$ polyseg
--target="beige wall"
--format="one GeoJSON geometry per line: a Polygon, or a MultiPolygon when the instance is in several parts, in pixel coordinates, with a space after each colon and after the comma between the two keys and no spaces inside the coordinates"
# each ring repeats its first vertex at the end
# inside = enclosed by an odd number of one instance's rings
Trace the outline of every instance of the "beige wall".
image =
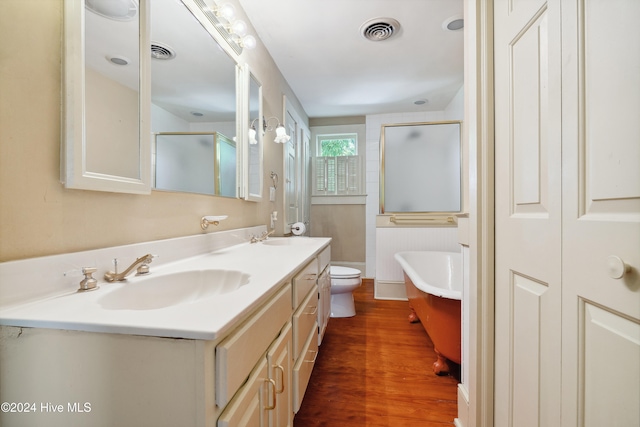
{"type": "Polygon", "coordinates": [[[365,262],[365,205],[362,204],[358,205],[312,205],[311,210],[311,228],[310,235],[313,237],[331,237],[331,257],[332,261],[347,262],[365,262]]]}
{"type": "MultiPolygon", "coordinates": [[[[65,189],[59,181],[60,148],[62,0],[3,0],[0,18],[0,53],[2,60],[0,71],[0,262],[202,233],[199,224],[200,216],[212,214],[226,214],[230,217],[216,229],[222,230],[268,223],[271,210],[284,211],[282,188],[278,188],[277,202],[252,203],[239,200],[200,195],[154,192],[150,195],[132,195],[65,189]]],[[[297,100],[259,40],[257,48],[242,54],[238,62],[247,62],[263,85],[265,116],[275,115],[282,118],[283,94],[303,112],[297,100]]],[[[282,149],[280,145],[266,143],[265,148],[265,189],[269,172],[282,170],[282,149]]],[[[283,225],[279,221],[277,233],[281,234],[283,225]]],[[[241,14],[240,5],[233,1],[241,14]]]]}

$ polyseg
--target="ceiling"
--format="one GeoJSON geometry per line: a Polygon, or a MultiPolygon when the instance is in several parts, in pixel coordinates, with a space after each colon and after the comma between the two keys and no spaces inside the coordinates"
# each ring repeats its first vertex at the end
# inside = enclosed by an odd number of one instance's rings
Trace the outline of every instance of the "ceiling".
{"type": "Polygon", "coordinates": [[[463,30],[451,31],[446,29],[446,22],[463,16],[463,0],[238,0],[258,33],[257,37],[266,47],[310,118],[353,116],[384,113],[443,110],[463,84],[463,30]],[[394,18],[401,25],[393,36],[383,41],[371,41],[364,38],[360,30],[362,24],[375,18],[394,18]],[[428,100],[420,106],[414,103],[420,100],[428,100]]]}

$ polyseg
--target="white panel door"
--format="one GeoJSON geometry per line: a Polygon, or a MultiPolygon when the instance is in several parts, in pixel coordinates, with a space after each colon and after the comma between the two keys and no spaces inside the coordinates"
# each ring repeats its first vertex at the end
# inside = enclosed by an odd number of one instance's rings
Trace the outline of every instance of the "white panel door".
{"type": "Polygon", "coordinates": [[[560,85],[561,79],[560,56],[560,3],[535,0],[496,0],[494,5],[495,105],[495,245],[495,393],[494,408],[495,426],[560,426],[561,302],[561,166],[560,85]]]}
{"type": "Polygon", "coordinates": [[[579,0],[562,2],[563,98],[563,276],[562,334],[563,426],[640,426],[640,251],[640,26],[640,0],[579,0]],[[623,261],[633,269],[628,272],[620,270],[623,261]]]}

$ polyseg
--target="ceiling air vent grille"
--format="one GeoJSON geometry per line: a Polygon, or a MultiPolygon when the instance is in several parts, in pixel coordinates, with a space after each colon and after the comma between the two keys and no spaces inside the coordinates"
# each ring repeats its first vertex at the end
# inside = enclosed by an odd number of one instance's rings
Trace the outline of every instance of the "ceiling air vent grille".
{"type": "Polygon", "coordinates": [[[162,60],[169,60],[175,58],[176,54],[174,50],[168,46],[153,42],[151,45],[151,54],[152,58],[162,60]]]}
{"type": "Polygon", "coordinates": [[[397,20],[390,18],[375,18],[364,23],[360,28],[362,36],[371,41],[380,41],[387,40],[399,31],[400,25],[397,20]]]}

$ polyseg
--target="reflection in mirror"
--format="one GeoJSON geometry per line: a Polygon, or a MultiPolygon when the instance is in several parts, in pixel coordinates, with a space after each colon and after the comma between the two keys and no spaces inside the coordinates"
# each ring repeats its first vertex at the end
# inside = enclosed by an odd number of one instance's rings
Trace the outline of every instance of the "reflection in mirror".
{"type": "Polygon", "coordinates": [[[129,9],[117,10],[103,7],[93,0],[86,0],[85,18],[85,134],[88,141],[96,141],[105,136],[109,136],[105,143],[91,143],[86,146],[86,169],[93,172],[136,178],[140,177],[139,164],[139,50],[138,37],[139,27],[137,5],[131,1],[129,9]],[[114,37],[105,37],[105,34],[114,34],[114,37]]]}
{"type": "Polygon", "coordinates": [[[461,212],[461,121],[448,121],[446,122],[414,123],[383,125],[381,135],[381,166],[380,193],[381,213],[461,212]]]}
{"type": "MultiPolygon", "coordinates": [[[[238,158],[234,141],[237,135],[236,106],[236,64],[182,2],[174,1],[153,1],[151,7],[151,33],[152,45],[151,80],[152,94],[151,98],[152,132],[156,135],[154,151],[154,176],[156,189],[237,197],[236,175],[238,158]]],[[[186,2],[195,8],[194,2],[186,2]]]]}
{"type": "Polygon", "coordinates": [[[155,188],[161,190],[188,192],[234,197],[236,189],[236,170],[235,166],[236,152],[236,143],[223,135],[215,132],[195,133],[156,133],[155,138],[156,156],[157,160],[155,166],[155,188]]]}
{"type": "Polygon", "coordinates": [[[112,8],[104,2],[93,0],[80,1],[69,0],[64,3],[65,62],[64,73],[64,129],[61,176],[66,187],[119,192],[150,193],[150,151],[148,123],[148,79],[146,75],[149,60],[148,35],[148,1],[123,0],[121,8],[112,8]]]}
{"type": "Polygon", "coordinates": [[[264,134],[263,127],[261,102],[262,98],[262,86],[255,76],[247,70],[246,75],[249,75],[248,90],[248,126],[251,130],[249,133],[249,141],[247,145],[247,172],[246,183],[247,181],[246,199],[252,201],[259,201],[262,196],[262,190],[263,182],[262,178],[263,148],[263,138],[264,134]]]}

